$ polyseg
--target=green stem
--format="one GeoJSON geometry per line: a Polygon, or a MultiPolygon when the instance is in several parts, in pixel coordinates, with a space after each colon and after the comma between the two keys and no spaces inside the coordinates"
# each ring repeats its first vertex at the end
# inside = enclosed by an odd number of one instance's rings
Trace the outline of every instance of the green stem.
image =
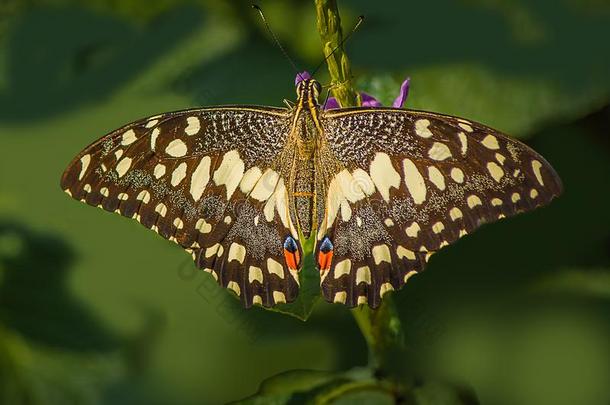
{"type": "Polygon", "coordinates": [[[358,94],[353,87],[351,79],[351,70],[348,58],[341,44],[343,37],[341,26],[341,22],[337,6],[336,0],[315,0],[317,19],[317,26],[331,79],[331,90],[332,94],[337,100],[342,107],[356,106],[360,105],[358,94]]]}
{"type": "MultiPolygon", "coordinates": [[[[380,307],[376,310],[372,310],[365,306],[354,309],[352,313],[367,343],[369,350],[369,362],[371,367],[380,374],[391,373],[391,360],[404,352],[404,336],[396,308],[391,296],[386,295],[380,307]]],[[[353,87],[349,60],[342,46],[339,46],[343,38],[340,19],[336,0],[315,0],[317,19],[317,27],[322,43],[331,79],[332,92],[342,107],[355,106],[360,105],[358,94],[353,87]]]]}

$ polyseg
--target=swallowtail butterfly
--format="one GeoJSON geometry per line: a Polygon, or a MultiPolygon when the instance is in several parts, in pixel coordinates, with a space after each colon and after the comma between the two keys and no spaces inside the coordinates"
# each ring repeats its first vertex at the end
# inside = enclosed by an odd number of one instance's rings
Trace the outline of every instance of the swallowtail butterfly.
{"type": "Polygon", "coordinates": [[[256,304],[268,307],[296,300],[305,242],[314,242],[314,257],[320,276],[322,293],[326,300],[351,306],[366,304],[375,309],[387,292],[401,288],[411,276],[421,271],[432,254],[486,223],[545,205],[562,192],[561,181],[551,166],[529,147],[481,124],[451,116],[394,108],[346,108],[324,111],[317,102],[321,87],[317,81],[309,79],[297,83],[298,100],[293,107],[224,106],[186,110],[153,116],[121,127],[85,148],[67,167],[60,185],[72,198],[134,219],[190,252],[197,266],[210,273],[223,286],[234,291],[246,308],[256,304]]]}

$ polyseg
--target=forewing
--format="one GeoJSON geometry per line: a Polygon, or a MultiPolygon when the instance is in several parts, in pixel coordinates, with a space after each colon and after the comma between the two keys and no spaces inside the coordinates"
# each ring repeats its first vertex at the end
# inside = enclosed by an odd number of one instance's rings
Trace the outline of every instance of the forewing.
{"type": "Polygon", "coordinates": [[[245,307],[257,303],[267,306],[294,300],[298,289],[297,273],[286,266],[283,254],[283,242],[289,234],[299,241],[287,211],[287,194],[283,175],[290,163],[292,147],[287,144],[290,121],[288,113],[281,109],[242,107],[223,107],[168,113],[138,121],[114,131],[83,150],[65,170],[60,186],[75,199],[132,218],[166,238],[179,244],[192,254],[197,265],[212,274],[221,285],[236,291],[245,307]]]}
{"type": "Polygon", "coordinates": [[[328,235],[334,246],[332,265],[328,272],[322,271],[322,291],[327,301],[344,302],[350,306],[366,303],[373,307],[379,306],[382,294],[402,287],[408,278],[423,269],[430,255],[481,225],[547,204],[562,191],[561,181],[551,166],[528,146],[484,125],[453,117],[416,111],[383,109],[344,109],[325,113],[322,122],[326,139],[325,146],[340,164],[332,164],[326,194],[326,211],[319,229],[318,240],[328,235]]]}

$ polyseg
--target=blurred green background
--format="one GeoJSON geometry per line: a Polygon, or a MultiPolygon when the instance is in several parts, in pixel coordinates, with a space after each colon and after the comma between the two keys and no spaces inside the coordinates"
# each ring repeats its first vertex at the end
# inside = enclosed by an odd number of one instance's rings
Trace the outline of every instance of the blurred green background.
{"type": "MultiPolygon", "coordinates": [[[[262,380],[292,368],[338,372],[367,364],[367,347],[348,309],[319,301],[307,322],[257,308],[246,311],[206,274],[195,270],[189,255],[133,221],[72,201],[58,187],[60,175],[71,158],[87,144],[125,123],[156,113],[197,106],[230,103],[281,105],[284,98],[294,99],[294,71],[270,41],[248,1],[176,0],[0,0],[0,404],[215,404],[239,399],[255,393],[262,380]]],[[[472,388],[482,404],[610,404],[610,47],[610,2],[605,0],[449,0],[372,2],[357,0],[339,2],[346,30],[361,13],[368,19],[347,45],[357,86],[390,103],[405,75],[413,78],[408,107],[468,117],[522,138],[552,163],[564,181],[566,193],[548,208],[490,225],[436,254],[426,270],[395,295],[410,352],[406,365],[417,378],[454,381],[472,388]]],[[[312,1],[259,0],[273,28],[302,68],[315,66],[322,58],[312,1]]],[[[458,403],[431,388],[421,404],[458,403]]],[[[317,79],[329,80],[322,68],[317,79]]]]}

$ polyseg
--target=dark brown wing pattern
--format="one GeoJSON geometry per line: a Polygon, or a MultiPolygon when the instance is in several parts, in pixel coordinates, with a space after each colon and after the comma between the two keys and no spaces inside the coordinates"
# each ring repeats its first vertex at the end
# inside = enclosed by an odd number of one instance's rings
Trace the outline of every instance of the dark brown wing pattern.
{"type": "Polygon", "coordinates": [[[325,146],[339,162],[342,169],[329,171],[325,176],[329,178],[325,216],[319,228],[318,241],[328,236],[334,246],[331,270],[321,272],[322,293],[328,301],[344,303],[351,306],[367,303],[376,308],[385,292],[400,289],[410,277],[423,269],[430,255],[481,225],[547,204],[562,191],[561,181],[553,169],[541,156],[525,145],[481,124],[453,117],[429,113],[388,108],[335,110],[324,113],[322,120],[326,139],[325,146]]]}
{"type": "Polygon", "coordinates": [[[288,210],[288,197],[282,168],[291,166],[286,162],[285,149],[291,123],[289,113],[281,109],[250,107],[222,107],[168,113],[138,121],[112,132],[83,150],[65,170],[60,186],[75,199],[134,219],[168,239],[176,242],[192,254],[197,266],[211,273],[221,285],[235,291],[246,307],[256,303],[266,306],[293,301],[298,293],[298,275],[286,266],[283,254],[283,242],[291,234],[297,242],[298,236],[288,210]]]}

